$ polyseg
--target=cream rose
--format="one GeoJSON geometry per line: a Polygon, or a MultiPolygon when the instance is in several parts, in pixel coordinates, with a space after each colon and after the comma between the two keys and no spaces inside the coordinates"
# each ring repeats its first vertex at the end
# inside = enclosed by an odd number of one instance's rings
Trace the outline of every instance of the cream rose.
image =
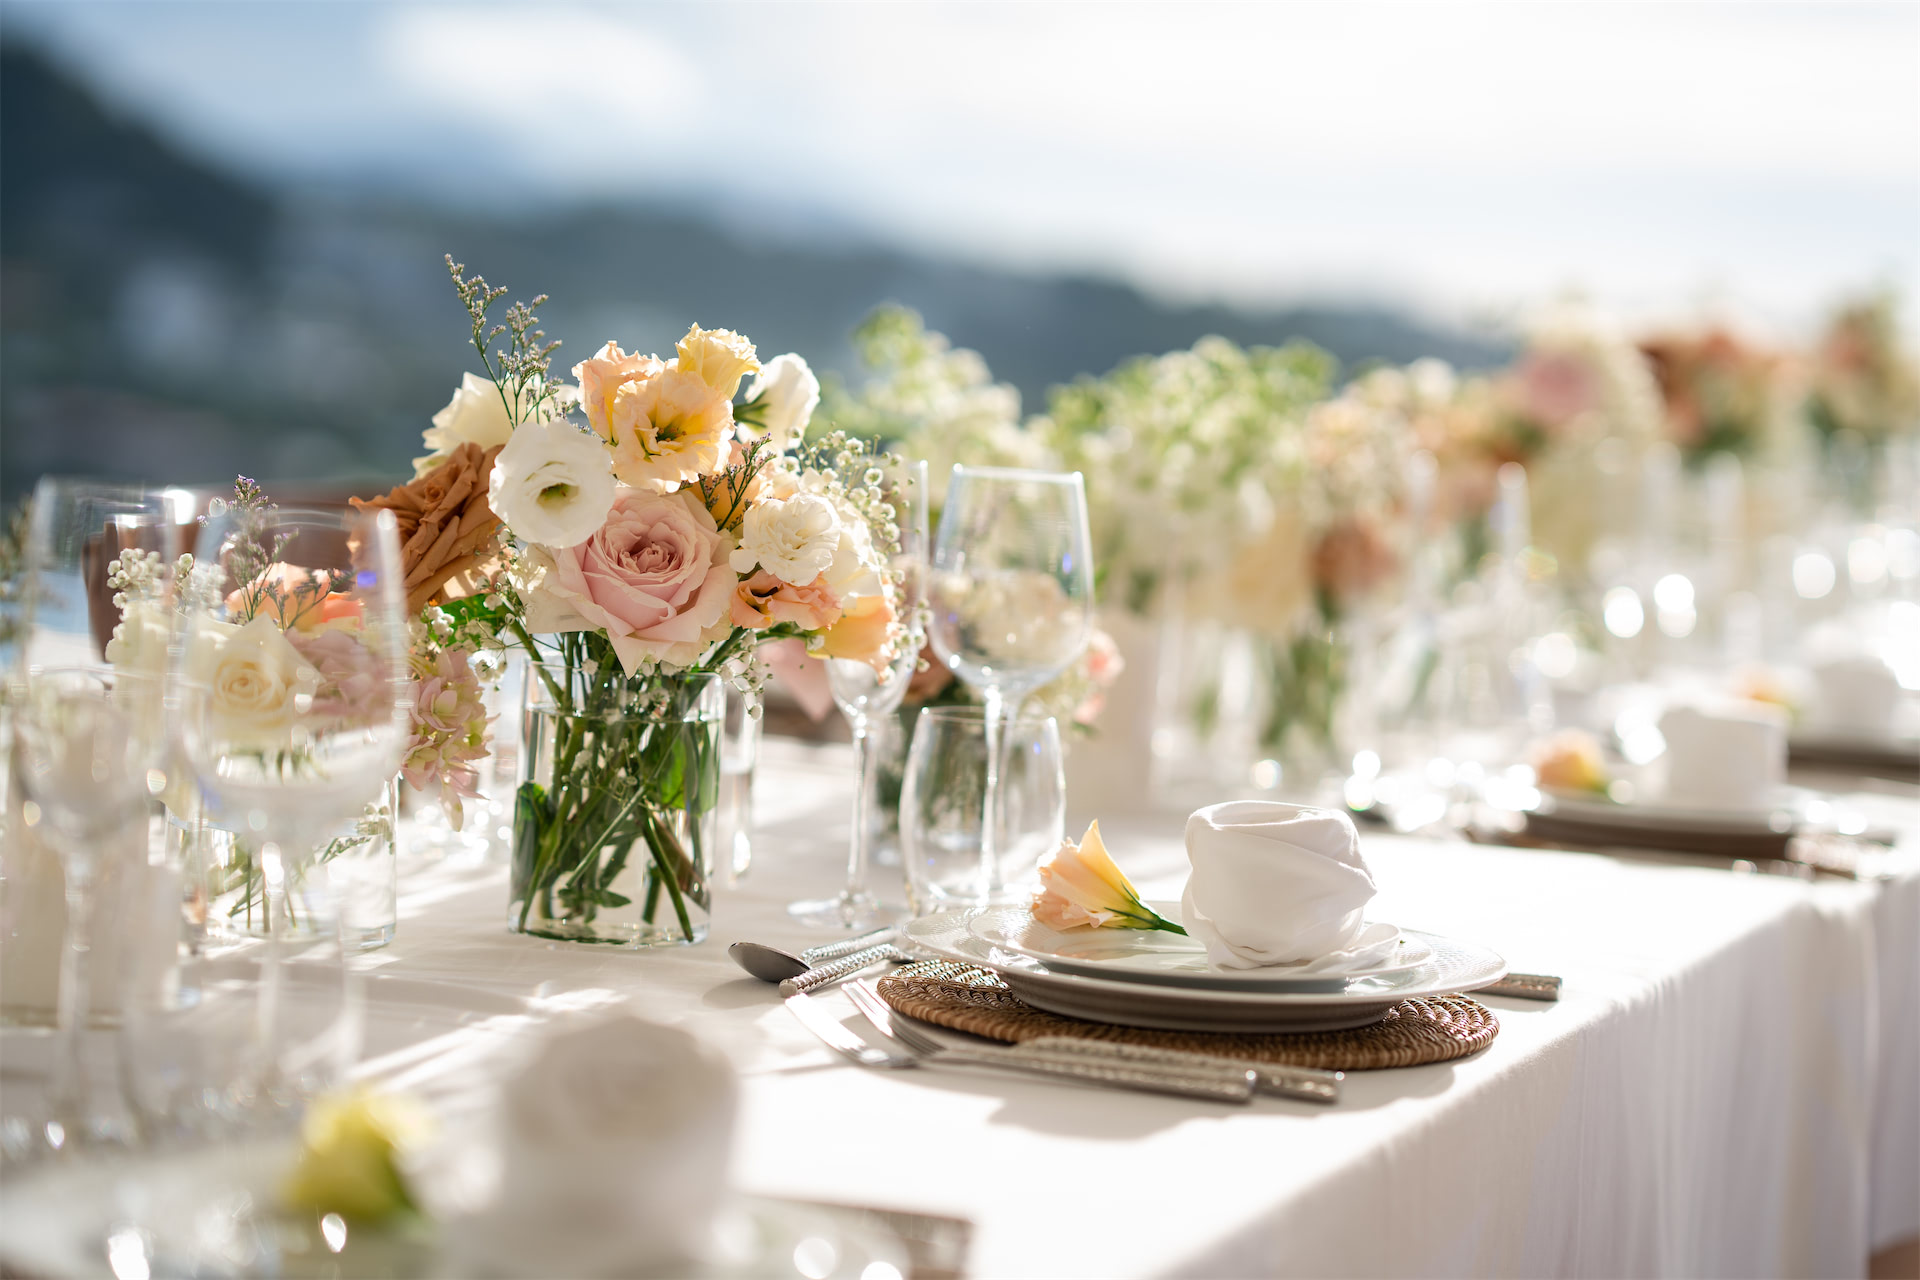
{"type": "Polygon", "coordinates": [[[563,421],[526,424],[517,429],[494,461],[488,489],[488,506],[518,537],[529,542],[556,547],[571,547],[584,541],[601,527],[613,502],[616,488],[607,449],[598,439],[563,421]]]}
{"type": "Polygon", "coordinates": [[[804,433],[820,400],[820,384],[805,360],[797,354],[786,353],[765,364],[748,388],[746,397],[747,405],[757,406],[759,423],[773,448],[783,452],[804,433]]]}
{"type": "Polygon", "coordinates": [[[262,615],[240,626],[203,620],[190,638],[189,672],[193,682],[207,699],[207,732],[213,737],[237,745],[266,749],[287,745],[303,708],[309,707],[323,682],[319,671],[298,652],[269,617],[262,615]]]}
{"type": "Polygon", "coordinates": [[[513,424],[499,390],[492,380],[466,373],[448,404],[432,417],[432,427],[423,433],[423,443],[430,453],[413,461],[415,478],[422,477],[446,461],[461,444],[472,443],[485,450],[506,444],[513,433],[513,424]]]}
{"type": "Polygon", "coordinates": [[[727,563],[733,539],[719,529],[695,492],[683,491],[665,495],[628,490],[618,497],[603,526],[584,542],[569,548],[535,547],[525,559],[534,579],[527,597],[527,623],[534,632],[556,632],[604,628],[625,669],[632,674],[646,658],[677,667],[691,666],[730,629],[729,608],[737,578],[727,563]]]}
{"type": "Polygon", "coordinates": [[[842,537],[840,517],[833,503],[822,495],[800,492],[787,499],[767,499],[748,509],[742,523],[740,548],[732,553],[732,566],[737,573],[748,573],[757,565],[787,583],[798,585],[812,583],[833,566],[842,537]]]}
{"type": "Polygon", "coordinates": [[[723,399],[731,401],[743,376],[761,369],[752,341],[731,330],[703,330],[694,324],[676,346],[678,368],[701,380],[723,399]]]}

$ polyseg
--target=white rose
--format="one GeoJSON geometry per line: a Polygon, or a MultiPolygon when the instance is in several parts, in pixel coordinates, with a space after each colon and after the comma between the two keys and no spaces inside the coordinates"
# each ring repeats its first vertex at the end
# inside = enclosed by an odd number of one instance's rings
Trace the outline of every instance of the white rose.
{"type": "Polygon", "coordinates": [[[309,706],[322,681],[319,672],[297,651],[268,616],[260,615],[241,626],[201,620],[190,640],[189,672],[193,683],[207,701],[206,732],[215,739],[236,745],[267,749],[287,745],[302,711],[309,706]]]}
{"type": "Polygon", "coordinates": [[[834,564],[843,528],[834,504],[822,495],[800,492],[787,499],[768,499],[749,508],[743,520],[740,546],[730,556],[730,566],[736,573],[747,574],[757,564],[784,582],[796,585],[810,584],[834,564]]]}
{"type": "Polygon", "coordinates": [[[773,448],[784,453],[804,432],[820,400],[820,384],[805,360],[797,354],[789,353],[778,356],[764,365],[748,388],[746,402],[750,406],[762,401],[760,419],[773,448]]]}
{"type": "Polygon", "coordinates": [[[423,432],[423,443],[430,453],[414,460],[415,478],[420,477],[448,458],[463,443],[475,443],[484,450],[508,443],[513,427],[500,393],[492,380],[466,373],[447,405],[432,417],[432,427],[423,432]]]}
{"type": "Polygon", "coordinates": [[[572,547],[586,540],[604,524],[616,496],[611,454],[600,439],[561,420],[524,424],[514,432],[494,462],[489,485],[489,505],[517,537],[530,542],[557,547],[572,547]]]}

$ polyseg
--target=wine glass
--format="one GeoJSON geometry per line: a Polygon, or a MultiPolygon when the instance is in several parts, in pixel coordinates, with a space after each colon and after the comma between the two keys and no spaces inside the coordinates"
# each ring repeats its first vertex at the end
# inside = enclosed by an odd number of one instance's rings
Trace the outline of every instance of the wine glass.
{"type": "MultiPolygon", "coordinates": [[[[983,787],[987,760],[984,718],[979,707],[929,706],[919,711],[906,761],[900,800],[900,837],[905,877],[914,914],[922,915],[949,907],[979,905],[986,871],[980,862],[983,787]]],[[[1001,840],[998,846],[1002,878],[1013,883],[1029,881],[1042,858],[1058,848],[1065,832],[1065,784],[1058,724],[1048,716],[1009,721],[1002,729],[1005,746],[1000,776],[1001,840]]]]}
{"type": "MultiPolygon", "coordinates": [[[[125,1140],[129,1135],[112,1107],[96,1096],[87,1062],[85,1029],[94,1009],[94,941],[103,883],[118,871],[127,876],[145,868],[146,815],[166,783],[161,694],[170,638],[169,611],[147,590],[130,587],[124,596],[134,630],[112,644],[121,616],[110,577],[123,552],[152,553],[161,563],[174,552],[179,536],[160,493],[74,478],[45,477],[35,487],[28,524],[19,635],[10,672],[13,742],[8,805],[18,860],[9,870],[15,894],[31,893],[40,877],[34,849],[49,848],[58,862],[65,916],[59,953],[52,1064],[43,1115],[24,1132],[10,1124],[8,1145],[43,1152],[125,1140]]],[[[9,964],[30,966],[45,957],[16,947],[9,964]]]]}
{"type": "MultiPolygon", "coordinates": [[[[407,619],[396,528],[391,513],[328,509],[277,509],[260,501],[215,503],[200,531],[178,669],[181,747],[216,822],[246,837],[254,852],[268,924],[251,1061],[234,1084],[235,1110],[266,1126],[343,1073],[354,1050],[353,1001],[341,998],[333,1024],[294,1037],[289,1010],[289,898],[313,857],[316,834],[335,831],[375,798],[399,766],[407,734],[407,619]]],[[[343,949],[336,912],[305,957],[345,983],[343,949]]],[[[305,901],[329,913],[324,875],[307,876],[305,901]]],[[[300,981],[331,983],[304,966],[300,981]]]]}
{"type": "Polygon", "coordinates": [[[1007,890],[998,849],[1001,835],[999,781],[1005,762],[1004,725],[1017,716],[1024,698],[1060,674],[1084,652],[1091,634],[1094,582],[1082,475],[955,465],[948,488],[929,573],[930,638],[937,657],[982,697],[987,755],[981,834],[987,901],[1001,901],[1007,890]]]}
{"type": "Polygon", "coordinates": [[[878,760],[871,737],[875,722],[899,709],[923,645],[919,615],[922,596],[928,525],[926,462],[894,458],[882,465],[888,497],[896,511],[901,543],[893,564],[900,576],[898,611],[906,630],[891,665],[882,672],[861,661],[826,658],[828,684],[837,707],[849,722],[855,754],[856,784],[845,888],[834,898],[793,903],[787,910],[801,923],[817,927],[859,930],[893,922],[904,914],[901,908],[881,903],[867,887],[878,760]]]}

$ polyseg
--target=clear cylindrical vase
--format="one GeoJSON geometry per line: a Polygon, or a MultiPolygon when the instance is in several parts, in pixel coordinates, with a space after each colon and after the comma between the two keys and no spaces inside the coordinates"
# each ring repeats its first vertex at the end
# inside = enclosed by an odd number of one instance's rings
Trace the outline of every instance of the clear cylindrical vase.
{"type": "Polygon", "coordinates": [[[712,674],[626,677],[615,664],[529,663],[519,783],[515,799],[509,928],[551,939],[637,949],[698,943],[708,935],[716,861],[725,703],[723,682],[712,674]]]}

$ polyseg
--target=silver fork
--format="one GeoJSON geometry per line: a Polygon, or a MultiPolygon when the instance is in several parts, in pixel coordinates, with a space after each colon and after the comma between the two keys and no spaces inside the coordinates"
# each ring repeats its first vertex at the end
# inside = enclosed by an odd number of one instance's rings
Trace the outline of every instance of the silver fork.
{"type": "Polygon", "coordinates": [[[803,1025],[836,1052],[859,1066],[886,1069],[911,1069],[935,1063],[997,1069],[1069,1083],[1174,1095],[1190,1099],[1245,1105],[1253,1095],[1252,1073],[1211,1069],[1198,1071],[1176,1070],[1158,1066],[1086,1061],[1037,1055],[944,1049],[935,1054],[920,1054],[906,1048],[899,1040],[887,1037],[889,1048],[881,1049],[861,1039],[802,994],[788,997],[785,1003],[803,1025]]]}
{"type": "MultiPolygon", "coordinates": [[[[1316,1103],[1333,1103],[1339,1099],[1344,1072],[1253,1063],[1221,1056],[1061,1036],[1032,1039],[1003,1050],[979,1050],[1040,1059],[1121,1064],[1185,1071],[1221,1071],[1235,1076],[1251,1071],[1257,1091],[1316,1103]]],[[[856,1005],[880,1033],[923,1055],[934,1055],[954,1048],[922,1032],[904,1017],[897,1018],[870,982],[855,982],[846,988],[856,1005]]]]}
{"type": "Polygon", "coordinates": [[[1217,1057],[1211,1058],[1177,1052],[1056,1037],[1006,1046],[977,1047],[953,1045],[928,1035],[903,1016],[897,1018],[871,982],[855,982],[846,989],[860,1012],[883,1038],[925,1058],[964,1054],[1017,1062],[1041,1062],[1173,1073],[1180,1076],[1220,1077],[1236,1083],[1250,1077],[1256,1092],[1263,1088],[1262,1070],[1253,1064],[1217,1057]]]}

